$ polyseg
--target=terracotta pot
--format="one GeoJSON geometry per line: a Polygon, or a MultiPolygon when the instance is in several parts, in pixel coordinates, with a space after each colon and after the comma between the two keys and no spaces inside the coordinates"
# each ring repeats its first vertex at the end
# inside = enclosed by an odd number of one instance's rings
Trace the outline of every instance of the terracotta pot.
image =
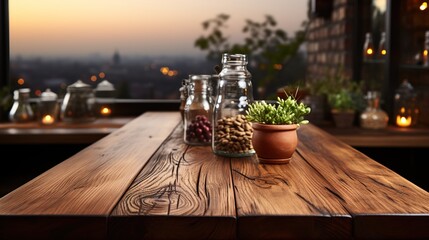
{"type": "Polygon", "coordinates": [[[252,143],[254,149],[258,157],[260,163],[277,164],[285,164],[290,162],[292,156],[296,149],[298,143],[298,139],[296,130],[298,129],[299,125],[295,124],[289,125],[273,125],[256,123],[252,123],[253,130],[252,143]]]}
{"type": "Polygon", "coordinates": [[[354,110],[341,111],[335,110],[337,109],[332,109],[331,112],[334,122],[335,126],[339,128],[349,128],[353,127],[355,117],[355,113],[356,114],[354,110]]]}

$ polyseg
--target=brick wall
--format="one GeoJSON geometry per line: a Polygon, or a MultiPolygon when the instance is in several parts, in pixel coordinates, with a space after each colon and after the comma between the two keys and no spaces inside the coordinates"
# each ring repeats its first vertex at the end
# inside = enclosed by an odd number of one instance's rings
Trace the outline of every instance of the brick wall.
{"type": "Polygon", "coordinates": [[[333,8],[329,18],[314,17],[310,17],[307,35],[307,81],[311,83],[325,77],[327,74],[332,75],[340,68],[342,68],[344,76],[349,79],[352,77],[353,67],[353,60],[354,42],[352,38],[353,34],[353,17],[354,13],[353,8],[353,0],[332,0],[333,8]]]}

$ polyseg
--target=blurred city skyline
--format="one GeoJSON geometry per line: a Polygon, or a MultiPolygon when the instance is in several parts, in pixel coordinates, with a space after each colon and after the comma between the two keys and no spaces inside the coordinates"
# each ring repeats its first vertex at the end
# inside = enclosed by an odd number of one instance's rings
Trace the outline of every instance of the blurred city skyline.
{"type": "Polygon", "coordinates": [[[116,50],[123,56],[202,56],[206,53],[194,47],[194,41],[202,35],[207,35],[202,26],[203,21],[214,18],[221,13],[230,15],[225,32],[231,43],[239,42],[243,39],[242,29],[247,19],[259,22],[263,21],[266,15],[271,15],[278,23],[277,27],[284,29],[291,38],[300,29],[303,21],[307,19],[308,1],[302,0],[229,0],[208,1],[182,0],[163,0],[155,1],[133,0],[116,1],[110,0],[98,0],[86,1],[80,0],[66,1],[44,0],[33,1],[29,0],[9,1],[10,41],[11,57],[89,57],[93,56],[110,57],[116,50]]]}

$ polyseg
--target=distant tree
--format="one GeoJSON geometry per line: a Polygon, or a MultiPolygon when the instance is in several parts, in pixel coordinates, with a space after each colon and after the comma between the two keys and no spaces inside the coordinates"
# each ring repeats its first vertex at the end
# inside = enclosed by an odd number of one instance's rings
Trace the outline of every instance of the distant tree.
{"type": "Polygon", "coordinates": [[[215,60],[219,61],[223,53],[240,53],[248,55],[252,62],[252,75],[260,97],[264,97],[267,86],[272,83],[280,80],[281,72],[284,71],[286,66],[290,60],[297,52],[301,44],[304,42],[307,23],[305,20],[301,25],[302,29],[295,33],[294,38],[289,38],[287,34],[283,29],[277,28],[277,23],[273,16],[266,15],[264,21],[258,22],[251,20],[246,20],[245,25],[241,31],[247,35],[242,43],[237,43],[231,44],[228,38],[223,32],[227,27],[227,22],[230,16],[226,14],[218,14],[215,18],[204,21],[202,24],[204,30],[210,32],[205,36],[201,36],[195,40],[194,45],[207,53],[206,57],[210,60],[215,60]]]}

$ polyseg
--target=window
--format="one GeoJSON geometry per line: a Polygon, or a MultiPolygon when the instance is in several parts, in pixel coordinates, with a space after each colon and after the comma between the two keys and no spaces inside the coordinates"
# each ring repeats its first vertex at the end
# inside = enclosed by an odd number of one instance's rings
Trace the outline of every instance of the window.
{"type": "MultiPolygon", "coordinates": [[[[297,0],[271,0],[267,2],[252,0],[229,1],[225,0],[217,1],[168,0],[154,1],[129,0],[125,1],[101,0],[86,1],[82,0],[65,1],[47,0],[33,1],[29,0],[9,1],[10,43],[10,75],[12,88],[29,87],[34,97],[48,88],[61,95],[66,92],[66,87],[79,79],[95,87],[101,80],[106,79],[113,83],[117,91],[117,98],[154,99],[178,99],[181,80],[194,73],[214,73],[213,65],[220,64],[220,58],[206,59],[207,53],[194,45],[197,38],[210,34],[209,30],[204,30],[202,23],[207,20],[216,18],[219,14],[226,14],[230,16],[221,30],[229,44],[243,43],[247,33],[241,32],[248,19],[262,24],[268,14],[277,21],[276,27],[287,32],[289,38],[293,38],[296,31],[303,30],[303,22],[307,17],[307,1],[297,0]]],[[[285,85],[293,81],[303,80],[304,61],[297,59],[289,62],[290,66],[276,65],[279,72],[275,81],[266,83],[254,78],[254,86],[270,84],[269,95],[275,92],[276,87],[285,85]]],[[[249,66],[249,70],[256,73],[259,62],[249,66]]]]}

